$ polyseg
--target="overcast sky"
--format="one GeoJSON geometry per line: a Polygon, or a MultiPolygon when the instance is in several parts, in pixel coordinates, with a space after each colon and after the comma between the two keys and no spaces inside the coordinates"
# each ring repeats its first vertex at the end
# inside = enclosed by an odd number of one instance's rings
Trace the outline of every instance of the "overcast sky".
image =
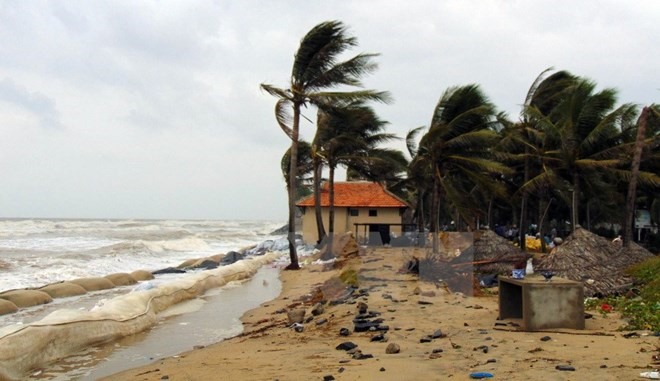
{"type": "MultiPolygon", "coordinates": [[[[352,53],[380,53],[378,71],[364,80],[367,87],[391,92],[395,103],[377,108],[381,118],[391,122],[387,130],[402,137],[413,127],[428,125],[436,102],[446,87],[477,83],[498,107],[516,120],[529,85],[545,69],[551,67],[593,79],[600,89],[612,86],[619,91],[619,103],[651,104],[660,102],[660,0],[614,1],[442,1],[217,1],[197,0],[163,1],[22,1],[0,0],[0,217],[268,219],[287,220],[287,199],[279,162],[289,143],[273,117],[275,99],[258,89],[261,82],[285,87],[290,77],[293,56],[304,33],[326,19],[343,21],[360,44],[352,53]]],[[[310,139],[314,126],[306,122],[301,133],[310,139]]],[[[308,108],[306,115],[314,120],[316,112],[308,108]]]]}

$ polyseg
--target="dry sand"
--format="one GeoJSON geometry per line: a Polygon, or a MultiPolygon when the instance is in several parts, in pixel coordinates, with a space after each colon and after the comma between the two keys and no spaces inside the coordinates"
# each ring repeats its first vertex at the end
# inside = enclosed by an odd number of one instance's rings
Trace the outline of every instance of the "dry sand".
{"type": "Polygon", "coordinates": [[[498,314],[498,297],[494,295],[472,297],[450,292],[432,283],[419,281],[416,276],[399,272],[413,254],[424,255],[409,248],[369,248],[357,258],[350,259],[340,270],[328,265],[309,265],[298,271],[283,271],[280,276],[284,290],[278,298],[246,313],[243,317],[245,332],[240,336],[209,346],[156,361],[149,365],[112,375],[107,380],[320,380],[326,379],[347,380],[468,380],[471,372],[490,372],[499,380],[636,380],[640,373],[652,369],[652,356],[658,354],[659,337],[642,334],[638,337],[626,338],[617,329],[624,324],[616,312],[605,316],[595,313],[593,318],[586,319],[586,330],[572,333],[546,332],[515,332],[502,330],[495,324],[498,314]],[[386,334],[387,342],[371,342],[375,332],[353,333],[353,319],[357,312],[356,304],[325,305],[325,311],[304,326],[303,333],[289,328],[285,309],[306,307],[308,317],[313,304],[304,300],[324,298],[332,301],[344,288],[338,280],[339,274],[346,269],[357,269],[360,289],[367,289],[369,294],[356,299],[368,304],[369,310],[378,312],[390,329],[386,334]],[[335,346],[350,340],[365,354],[372,354],[373,358],[358,360],[335,346]],[[423,336],[432,334],[438,330],[447,335],[427,343],[419,342],[423,336]],[[386,348],[391,342],[400,346],[400,354],[386,354],[386,348]],[[571,365],[575,371],[556,371],[556,365],[571,365]],[[345,327],[351,330],[350,337],[339,336],[339,330],[345,327]],[[327,319],[327,323],[316,325],[319,319],[327,319]],[[551,340],[541,341],[543,336],[549,336],[551,340]]]}

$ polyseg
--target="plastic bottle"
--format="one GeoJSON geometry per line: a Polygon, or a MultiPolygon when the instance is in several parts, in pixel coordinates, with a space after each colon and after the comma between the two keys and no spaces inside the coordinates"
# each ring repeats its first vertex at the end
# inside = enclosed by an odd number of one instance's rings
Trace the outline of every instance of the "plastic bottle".
{"type": "Polygon", "coordinates": [[[651,371],[653,372],[644,372],[640,373],[640,377],[650,379],[660,379],[660,372],[656,371],[651,371]]]}
{"type": "Polygon", "coordinates": [[[527,262],[525,271],[526,275],[531,275],[534,273],[533,266],[533,262],[532,264],[533,258],[529,258],[527,262]]]}

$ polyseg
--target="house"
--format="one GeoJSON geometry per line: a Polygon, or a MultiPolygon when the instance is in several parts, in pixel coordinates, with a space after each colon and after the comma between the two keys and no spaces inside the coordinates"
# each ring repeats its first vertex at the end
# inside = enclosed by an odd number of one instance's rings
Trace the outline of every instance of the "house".
{"type": "MultiPolygon", "coordinates": [[[[401,235],[403,226],[401,217],[408,206],[403,200],[386,190],[383,185],[374,182],[356,181],[334,182],[334,233],[338,234],[350,231],[354,232],[359,243],[366,244],[390,244],[390,234],[401,235]]],[[[302,210],[302,221],[303,241],[310,243],[317,243],[318,236],[316,224],[314,194],[299,201],[296,205],[302,210]]],[[[321,188],[321,203],[323,220],[326,232],[329,231],[329,185],[326,181],[321,188]]]]}

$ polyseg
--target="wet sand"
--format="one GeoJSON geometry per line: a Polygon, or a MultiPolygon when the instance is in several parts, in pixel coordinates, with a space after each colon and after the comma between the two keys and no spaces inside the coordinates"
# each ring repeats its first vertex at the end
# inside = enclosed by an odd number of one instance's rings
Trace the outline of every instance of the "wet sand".
{"type": "Polygon", "coordinates": [[[496,326],[498,314],[498,295],[471,297],[449,291],[441,285],[419,281],[416,276],[399,272],[413,254],[423,256],[408,248],[370,248],[362,255],[347,262],[341,269],[320,265],[308,265],[299,271],[285,271],[280,274],[283,287],[279,297],[243,314],[245,333],[219,343],[170,356],[164,356],[146,365],[111,375],[104,380],[210,380],[214,379],[277,380],[372,380],[468,379],[471,372],[489,372],[498,380],[630,380],[639,378],[639,373],[650,369],[653,354],[658,354],[659,338],[642,331],[637,337],[626,338],[618,329],[625,323],[616,312],[603,317],[597,313],[587,321],[584,331],[515,332],[511,326],[496,326]],[[369,311],[377,312],[389,329],[383,341],[373,341],[378,332],[353,332],[353,320],[357,313],[357,304],[326,304],[324,312],[305,325],[302,333],[289,328],[286,310],[305,307],[309,317],[314,300],[337,298],[339,275],[347,269],[358,271],[359,286],[366,293],[352,301],[367,303],[369,311]],[[335,348],[346,340],[355,343],[365,356],[361,359],[335,348]],[[400,348],[400,353],[388,354],[386,349],[392,342],[400,348]],[[429,340],[421,339],[440,331],[442,336],[429,340]],[[341,328],[347,328],[352,332],[346,337],[339,334],[341,328]],[[570,366],[575,370],[565,371],[556,369],[560,365],[570,366]]]}
{"type": "Polygon", "coordinates": [[[183,302],[168,309],[159,315],[161,319],[157,325],[147,331],[121,339],[115,342],[89,348],[86,352],[70,356],[49,367],[33,373],[33,379],[62,380],[95,380],[128,369],[148,364],[159,358],[175,356],[180,353],[215,343],[239,334],[244,330],[240,318],[244,312],[276,297],[281,292],[281,284],[278,277],[279,269],[266,264],[251,278],[242,282],[235,282],[221,288],[210,290],[203,297],[183,302]]]}

